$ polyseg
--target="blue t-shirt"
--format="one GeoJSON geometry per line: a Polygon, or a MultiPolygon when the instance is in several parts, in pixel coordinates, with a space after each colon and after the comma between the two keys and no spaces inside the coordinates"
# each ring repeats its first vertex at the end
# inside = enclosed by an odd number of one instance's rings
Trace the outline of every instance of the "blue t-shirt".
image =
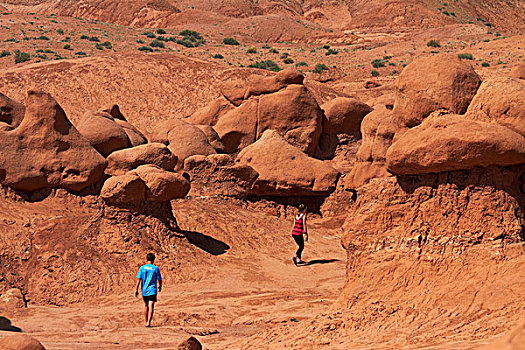
{"type": "Polygon", "coordinates": [[[157,280],[162,281],[160,270],[158,267],[152,264],[148,264],[141,266],[138,272],[136,277],[142,281],[142,296],[149,296],[157,294],[157,280]]]}

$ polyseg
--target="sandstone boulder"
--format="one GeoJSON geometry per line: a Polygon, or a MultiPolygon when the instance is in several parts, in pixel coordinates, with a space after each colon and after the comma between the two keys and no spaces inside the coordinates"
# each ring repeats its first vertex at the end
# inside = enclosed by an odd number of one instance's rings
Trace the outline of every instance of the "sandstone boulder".
{"type": "Polygon", "coordinates": [[[114,151],[128,147],[130,143],[128,136],[122,127],[115,122],[113,117],[107,113],[103,112],[86,112],[82,119],[77,126],[78,131],[87,139],[88,139],[91,145],[105,157],[114,151]]]}
{"type": "Polygon", "coordinates": [[[121,112],[118,105],[112,105],[102,109],[102,111],[110,115],[114,118],[115,123],[116,123],[122,127],[127,135],[129,140],[129,146],[135,146],[147,143],[147,139],[137,128],[130,124],[121,112]]]}
{"type": "Polygon", "coordinates": [[[148,164],[156,165],[168,171],[173,171],[177,163],[177,158],[170,150],[167,146],[161,143],[150,143],[113,152],[107,157],[108,166],[105,171],[106,174],[113,176],[122,175],[136,168],[141,165],[148,164]]]}
{"type": "Polygon", "coordinates": [[[176,169],[181,169],[186,158],[193,155],[208,155],[217,153],[213,147],[209,143],[208,138],[203,131],[196,126],[189,123],[181,119],[172,119],[159,124],[153,130],[151,136],[151,141],[162,143],[168,146],[172,153],[177,156],[178,160],[176,169]]]}
{"type": "Polygon", "coordinates": [[[338,97],[322,105],[321,108],[324,112],[328,122],[326,125],[323,125],[323,132],[332,132],[338,134],[343,133],[360,136],[360,130],[361,122],[366,114],[371,112],[372,108],[366,104],[356,99],[342,97],[338,97]]]}
{"type": "Polygon", "coordinates": [[[434,173],[494,165],[507,166],[525,163],[525,138],[509,129],[497,124],[468,120],[464,116],[454,115],[441,116],[437,115],[428,118],[422,124],[407,131],[391,145],[387,153],[387,164],[388,170],[395,174],[415,174],[434,173]]]}
{"type": "Polygon", "coordinates": [[[206,106],[194,112],[191,116],[187,118],[187,121],[193,124],[198,125],[208,125],[212,126],[216,124],[219,118],[234,108],[234,105],[228,100],[225,97],[221,96],[206,106]]]}
{"type": "Polygon", "coordinates": [[[356,155],[356,162],[349,175],[345,180],[347,186],[356,188],[365,184],[372,178],[389,176],[386,167],[386,153],[391,144],[396,131],[392,111],[382,106],[381,106],[365,116],[361,124],[362,142],[360,147],[356,155]]]}
{"type": "Polygon", "coordinates": [[[14,128],[20,124],[23,119],[25,111],[25,106],[22,104],[10,99],[6,96],[0,93],[0,122],[4,122],[14,128]]]}
{"type": "Polygon", "coordinates": [[[123,175],[111,177],[105,181],[100,193],[100,197],[104,199],[107,203],[118,204],[137,203],[146,200],[146,186],[143,180],[137,175],[132,173],[128,173],[123,175]]]}
{"type": "Polygon", "coordinates": [[[471,103],[467,111],[467,117],[470,119],[489,122],[493,122],[505,126],[525,137],[525,81],[511,78],[493,78],[483,81],[477,93],[471,103]]]}
{"type": "Polygon", "coordinates": [[[520,62],[517,64],[512,68],[510,73],[509,76],[513,78],[521,79],[525,79],[525,62],[520,62]]]}
{"type": "Polygon", "coordinates": [[[15,335],[11,335],[0,339],[0,349],[5,350],[45,350],[44,346],[40,342],[34,338],[27,335],[19,334],[15,335]]]}
{"type": "Polygon", "coordinates": [[[63,188],[74,191],[79,191],[101,179],[106,165],[106,161],[77,130],[67,118],[63,110],[49,94],[38,91],[29,91],[26,103],[26,109],[24,118],[18,127],[10,131],[3,131],[0,135],[0,148],[2,152],[0,159],[0,182],[15,189],[29,192],[44,188],[63,188]]]}
{"type": "Polygon", "coordinates": [[[252,193],[258,195],[281,196],[305,196],[326,195],[335,189],[339,173],[330,166],[322,161],[309,157],[299,149],[286,142],[278,132],[273,130],[267,130],[258,141],[242,150],[236,158],[237,164],[250,166],[260,174],[252,187],[252,193]]]}
{"type": "Polygon", "coordinates": [[[238,79],[236,80],[228,80],[222,83],[219,87],[222,94],[229,102],[238,107],[243,102],[246,89],[246,83],[242,80],[238,79]]]}
{"type": "Polygon", "coordinates": [[[481,82],[470,63],[460,60],[455,54],[440,54],[434,56],[424,57],[416,59],[403,70],[398,79],[394,113],[396,121],[400,127],[412,127],[417,125],[432,112],[442,108],[452,113],[462,114],[466,111],[481,82]]]}
{"type": "Polygon", "coordinates": [[[195,337],[191,336],[190,337],[183,341],[178,345],[177,350],[202,350],[202,345],[195,337]]]}
{"type": "Polygon", "coordinates": [[[209,143],[215,150],[218,153],[225,153],[225,147],[220,138],[218,134],[212,126],[208,125],[196,125],[206,136],[209,143]]]}
{"type": "Polygon", "coordinates": [[[24,308],[25,304],[23,295],[20,289],[16,288],[12,288],[4,292],[0,297],[0,307],[3,309],[15,309],[24,308]]]}
{"type": "Polygon", "coordinates": [[[146,199],[149,201],[168,201],[177,198],[181,198],[187,195],[190,189],[190,183],[181,175],[177,173],[167,171],[155,165],[143,165],[129,173],[138,175],[146,185],[146,199]]]}
{"type": "Polygon", "coordinates": [[[276,92],[284,88],[290,84],[294,84],[303,85],[304,75],[295,68],[286,68],[273,76],[267,77],[262,77],[257,75],[253,75],[249,77],[243,100],[247,100],[249,97],[272,93],[276,92]]]}
{"type": "Polygon", "coordinates": [[[190,157],[185,160],[184,171],[190,175],[191,183],[190,196],[209,196],[216,195],[236,197],[244,197],[249,194],[252,186],[259,174],[251,167],[247,165],[235,164],[234,160],[231,155],[221,154],[204,156],[199,155],[190,157]]]}
{"type": "Polygon", "coordinates": [[[308,154],[313,155],[315,154],[322,129],[322,119],[323,113],[313,95],[302,85],[294,85],[288,86],[284,89],[275,93],[262,96],[259,100],[258,109],[257,139],[261,136],[264,131],[268,129],[276,130],[288,142],[308,154]]]}
{"type": "Polygon", "coordinates": [[[258,100],[252,100],[244,102],[240,107],[238,107],[232,110],[220,118],[214,128],[219,136],[226,153],[233,153],[253,143],[256,139],[258,104],[258,100]]]}

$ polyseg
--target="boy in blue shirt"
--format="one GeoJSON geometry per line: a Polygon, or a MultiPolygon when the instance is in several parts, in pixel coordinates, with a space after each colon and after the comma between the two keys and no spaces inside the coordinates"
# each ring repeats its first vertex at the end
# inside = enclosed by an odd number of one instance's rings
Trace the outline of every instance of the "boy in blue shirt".
{"type": "Polygon", "coordinates": [[[147,253],[147,264],[140,267],[136,277],[138,279],[135,291],[135,297],[138,297],[138,291],[141,284],[142,284],[142,294],[145,306],[144,313],[145,313],[146,327],[151,327],[151,323],[154,311],[155,302],[157,302],[157,280],[158,282],[158,292],[161,292],[162,288],[162,280],[160,270],[157,266],[153,265],[156,256],[152,253],[147,253]]]}

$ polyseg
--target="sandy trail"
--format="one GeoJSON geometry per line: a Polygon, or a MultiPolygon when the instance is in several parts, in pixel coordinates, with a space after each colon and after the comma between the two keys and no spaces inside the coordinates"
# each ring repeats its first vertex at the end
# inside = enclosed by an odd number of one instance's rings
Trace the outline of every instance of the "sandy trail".
{"type": "MultiPolygon", "coordinates": [[[[196,336],[206,349],[241,349],[247,337],[264,328],[285,323],[305,322],[325,310],[335,300],[344,282],[346,255],[340,244],[339,228],[331,222],[319,219],[310,221],[310,240],[307,244],[304,256],[312,265],[295,267],[290,260],[295,248],[292,239],[276,240],[275,244],[237,245],[222,255],[212,256],[212,264],[195,267],[199,273],[196,281],[173,284],[165,280],[165,288],[160,295],[154,319],[154,327],[149,329],[143,327],[142,301],[133,297],[133,289],[121,294],[102,297],[93,302],[60,307],[48,306],[30,306],[10,319],[13,325],[21,328],[24,333],[34,336],[50,349],[171,349],[189,334],[196,336]]],[[[195,216],[189,215],[178,218],[182,229],[194,228],[195,216]]],[[[275,219],[285,227],[291,226],[286,219],[275,219]]]]}

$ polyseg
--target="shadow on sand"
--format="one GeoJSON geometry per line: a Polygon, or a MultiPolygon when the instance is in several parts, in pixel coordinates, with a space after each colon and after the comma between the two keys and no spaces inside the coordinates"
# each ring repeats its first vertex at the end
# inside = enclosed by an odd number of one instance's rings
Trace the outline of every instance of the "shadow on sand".
{"type": "Polygon", "coordinates": [[[185,236],[188,241],[192,244],[212,255],[221,255],[225,253],[230,249],[229,245],[223,242],[212,237],[198,232],[192,231],[184,231],[179,232],[185,236]]]}
{"type": "Polygon", "coordinates": [[[18,327],[12,325],[10,320],[8,318],[1,316],[0,317],[0,330],[2,331],[21,332],[22,332],[22,329],[18,327]]]}
{"type": "Polygon", "coordinates": [[[325,264],[332,263],[340,261],[339,259],[316,259],[305,262],[304,264],[300,264],[297,266],[309,266],[317,264],[325,264]]]}

